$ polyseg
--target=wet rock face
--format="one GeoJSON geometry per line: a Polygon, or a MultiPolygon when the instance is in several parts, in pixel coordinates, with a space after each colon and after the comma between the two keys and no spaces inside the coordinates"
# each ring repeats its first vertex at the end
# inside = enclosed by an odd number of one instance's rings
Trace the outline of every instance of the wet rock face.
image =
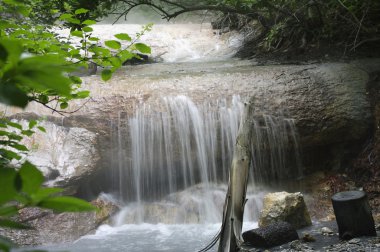
{"type": "Polygon", "coordinates": [[[267,194],[264,198],[264,202],[263,209],[261,212],[259,220],[259,227],[264,227],[276,222],[280,221],[284,221],[289,223],[298,229],[299,228],[312,225],[311,219],[304,201],[302,193],[296,193],[278,192],[276,193],[271,193],[267,194]]]}
{"type": "Polygon", "coordinates": [[[273,114],[277,114],[282,111],[287,116],[294,119],[299,136],[303,164],[307,173],[323,169],[340,169],[345,167],[349,158],[359,150],[354,146],[359,146],[368,136],[372,120],[371,107],[368,99],[366,86],[369,80],[369,73],[350,64],[330,63],[325,64],[290,67],[280,67],[275,74],[276,86],[269,85],[266,93],[257,93],[253,95],[251,100],[256,108],[252,117],[257,116],[263,109],[273,114]]]}
{"type": "MultiPolygon", "coordinates": [[[[143,104],[157,110],[163,110],[162,97],[185,95],[197,104],[202,104],[224,98],[230,99],[234,95],[240,95],[243,101],[253,100],[255,108],[253,116],[265,114],[281,114],[288,118],[293,118],[299,135],[302,162],[305,174],[320,170],[327,170],[345,168],[349,160],[357,153],[361,143],[367,138],[372,124],[371,106],[367,98],[366,87],[370,73],[380,68],[380,60],[365,60],[366,64],[358,63],[335,63],[290,65],[255,66],[253,61],[233,61],[210,63],[200,62],[194,63],[179,63],[174,65],[160,64],[129,66],[114,74],[113,78],[106,84],[102,83],[99,76],[84,77],[84,88],[90,90],[92,98],[90,101],[73,101],[70,105],[71,110],[77,109],[87,102],[83,108],[73,115],[64,118],[64,126],[79,127],[99,133],[98,145],[101,167],[108,168],[112,162],[111,135],[112,130],[117,131],[118,120],[126,120],[132,115],[138,106],[143,104]],[[111,129],[112,124],[115,129],[111,129]]],[[[31,106],[28,111],[39,111],[43,114],[51,114],[51,111],[44,111],[40,108],[31,106]]]]}
{"type": "Polygon", "coordinates": [[[47,179],[46,185],[54,187],[63,187],[67,193],[71,194],[75,193],[80,183],[91,178],[92,175],[96,173],[98,168],[99,154],[96,147],[97,141],[97,134],[83,128],[73,127],[65,127],[49,122],[43,122],[39,124],[46,129],[46,133],[42,132],[37,132],[29,138],[24,139],[25,144],[29,149],[27,159],[38,167],[47,179]]]}
{"type": "Polygon", "coordinates": [[[27,230],[5,229],[0,229],[0,235],[7,237],[15,243],[19,245],[27,246],[29,245],[52,244],[72,242],[80,238],[82,236],[94,232],[99,225],[103,224],[107,224],[111,216],[113,215],[120,209],[116,204],[100,197],[90,203],[98,208],[98,211],[94,212],[72,213],[55,213],[50,210],[46,210],[38,208],[27,208],[20,210],[19,220],[24,223],[31,226],[34,229],[27,230]]]}
{"type": "Polygon", "coordinates": [[[368,67],[361,69],[358,64],[334,63],[299,65],[256,66],[246,62],[232,62],[205,65],[203,62],[196,65],[177,64],[168,68],[162,64],[139,66],[129,69],[130,74],[122,75],[115,74],[114,78],[102,90],[98,90],[96,80],[97,76],[93,76],[86,79],[88,87],[92,92],[93,100],[82,113],[87,113],[87,118],[116,118],[120,115],[120,111],[129,116],[133,114],[137,104],[141,103],[159,110],[163,108],[159,104],[162,97],[174,96],[186,94],[197,104],[201,104],[207,101],[214,101],[221,98],[229,98],[233,95],[240,95],[243,101],[254,100],[255,111],[253,117],[261,114],[283,115],[294,120],[299,136],[302,161],[306,173],[311,173],[317,170],[326,169],[338,169],[346,167],[347,161],[358,152],[358,147],[367,137],[372,124],[371,106],[367,97],[367,86],[370,72],[380,67],[380,60],[373,60],[366,63],[373,68],[368,67]]]}

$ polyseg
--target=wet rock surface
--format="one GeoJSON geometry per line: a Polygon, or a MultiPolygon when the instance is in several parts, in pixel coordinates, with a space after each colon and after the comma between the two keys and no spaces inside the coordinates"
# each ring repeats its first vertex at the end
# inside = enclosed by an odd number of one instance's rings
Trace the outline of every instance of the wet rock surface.
{"type": "MultiPolygon", "coordinates": [[[[99,155],[97,147],[97,134],[86,129],[78,127],[65,127],[55,123],[47,121],[43,121],[38,124],[45,128],[46,132],[42,132],[38,131],[30,137],[23,140],[23,144],[30,150],[24,158],[35,164],[43,173],[46,179],[46,185],[52,187],[59,187],[64,189],[66,194],[75,194],[80,184],[92,178],[99,170],[99,155]]],[[[20,123],[27,125],[27,120],[21,120],[20,123]]],[[[26,115],[32,118],[37,116],[35,115],[26,115]]]]}
{"type": "MultiPolygon", "coordinates": [[[[101,81],[100,76],[96,75],[85,77],[83,87],[91,91],[91,99],[86,101],[73,101],[70,105],[69,110],[81,109],[76,113],[60,119],[65,126],[84,128],[98,133],[101,140],[100,155],[102,164],[110,163],[109,157],[111,137],[110,132],[113,126],[117,129],[117,120],[124,120],[133,114],[137,107],[144,106],[157,110],[163,110],[162,97],[184,95],[189,97],[197,104],[211,103],[223,98],[229,99],[234,95],[240,95],[245,102],[254,97],[255,107],[254,116],[264,113],[276,115],[280,114],[293,119],[298,130],[304,166],[307,173],[322,169],[343,169],[352,155],[358,152],[358,148],[367,136],[372,124],[371,105],[367,96],[367,86],[372,72],[380,68],[380,60],[369,59],[350,63],[324,63],[316,64],[259,66],[253,61],[234,60],[215,62],[179,63],[175,64],[165,63],[124,67],[106,84],[101,81]]],[[[52,112],[31,104],[26,111],[40,111],[41,115],[50,115],[52,112]]],[[[21,111],[9,110],[10,114],[21,111]]]]}
{"type": "Polygon", "coordinates": [[[92,202],[99,210],[95,212],[71,213],[54,213],[53,211],[36,208],[28,208],[20,210],[19,220],[33,228],[29,230],[24,230],[6,229],[0,228],[0,235],[9,238],[12,242],[21,246],[29,246],[45,244],[55,244],[59,243],[72,242],[84,235],[94,232],[99,225],[103,224],[107,224],[110,217],[116,213],[120,208],[114,203],[100,197],[92,202]]]}
{"type": "Polygon", "coordinates": [[[299,238],[297,233],[293,226],[286,222],[276,222],[264,227],[262,227],[244,232],[243,237],[245,243],[254,245],[258,247],[265,247],[267,248],[272,247],[296,240],[300,239],[299,238]]]}
{"type": "Polygon", "coordinates": [[[277,247],[273,247],[269,249],[259,248],[253,248],[245,247],[242,251],[249,252],[247,251],[254,252],[264,251],[279,252],[288,252],[301,251],[305,252],[318,251],[332,252],[349,251],[355,252],[360,251],[380,251],[380,242],[379,231],[377,237],[361,237],[352,239],[347,241],[343,241],[339,239],[337,224],[333,221],[329,222],[319,222],[315,223],[311,226],[297,231],[301,239],[290,242],[277,247]],[[313,237],[315,239],[312,241],[306,241],[302,239],[306,234],[313,237]],[[334,232],[327,235],[322,231],[328,229],[334,232]]]}
{"type": "Polygon", "coordinates": [[[311,225],[311,219],[309,214],[302,194],[298,193],[276,192],[278,193],[271,193],[267,194],[264,198],[263,210],[261,212],[259,220],[259,226],[264,227],[279,221],[284,221],[289,223],[295,227],[295,228],[299,228],[311,225]]]}

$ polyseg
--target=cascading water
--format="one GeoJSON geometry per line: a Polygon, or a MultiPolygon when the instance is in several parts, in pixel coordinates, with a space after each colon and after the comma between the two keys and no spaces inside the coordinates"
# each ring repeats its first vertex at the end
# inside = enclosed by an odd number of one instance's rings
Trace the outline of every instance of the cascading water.
{"type": "MultiPolygon", "coordinates": [[[[198,105],[186,96],[164,97],[160,103],[154,106],[143,104],[132,116],[124,118],[124,113],[120,114],[114,135],[118,155],[113,166],[113,188],[125,202],[129,203],[125,210],[118,216],[117,223],[153,222],[178,223],[197,222],[195,223],[217,222],[221,220],[222,209],[230,165],[232,160],[233,150],[244,106],[239,96],[232,97],[230,101],[225,99],[198,105]],[[162,212],[170,212],[170,216],[161,213],[161,217],[156,213],[160,208],[162,212]]],[[[292,164],[297,160],[297,141],[292,120],[281,117],[276,117],[264,114],[254,118],[253,160],[253,179],[257,182],[267,182],[272,178],[284,179],[291,174],[299,175],[296,164],[294,172],[289,172],[292,164]],[[289,151],[294,153],[289,156],[289,151]]],[[[247,220],[253,221],[258,217],[253,215],[260,207],[255,199],[261,195],[256,191],[252,190],[248,198],[247,220]]]]}
{"type": "MultiPolygon", "coordinates": [[[[143,200],[159,200],[166,196],[200,184],[203,197],[197,207],[199,222],[219,222],[221,215],[221,207],[224,197],[223,193],[216,199],[211,194],[211,183],[218,184],[227,181],[228,168],[231,161],[233,148],[243,107],[239,97],[233,97],[229,107],[226,100],[219,101],[215,104],[207,104],[199,108],[187,96],[165,97],[161,106],[164,111],[156,112],[149,106],[143,106],[129,119],[118,123],[119,127],[116,135],[118,144],[122,143],[126,147],[119,157],[119,163],[115,166],[117,177],[123,179],[125,183],[112,183],[118,187],[119,194],[126,200],[135,201],[139,207],[143,200]]],[[[138,221],[144,221],[143,216],[139,216],[138,221]]]]}

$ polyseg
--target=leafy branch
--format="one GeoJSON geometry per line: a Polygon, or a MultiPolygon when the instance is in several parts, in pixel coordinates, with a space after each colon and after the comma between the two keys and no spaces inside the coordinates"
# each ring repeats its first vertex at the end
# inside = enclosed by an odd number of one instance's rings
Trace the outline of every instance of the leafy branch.
{"type": "MultiPolygon", "coordinates": [[[[100,39],[92,36],[92,26],[97,21],[90,19],[89,10],[85,8],[71,8],[72,5],[63,6],[66,11],[62,13],[53,8],[52,12],[60,24],[72,28],[68,38],[62,38],[52,31],[51,26],[35,22],[45,18],[45,14],[31,13],[38,8],[37,0],[26,0],[22,2],[14,0],[0,1],[0,103],[21,108],[25,108],[30,102],[36,102],[56,113],[63,115],[76,112],[90,100],[88,91],[81,89],[82,80],[74,74],[78,67],[87,67],[91,62],[103,67],[102,76],[103,81],[111,78],[113,72],[120,68],[125,60],[139,56],[134,52],[150,53],[150,47],[137,41],[145,32],[151,30],[151,25],[145,26],[142,32],[138,34],[134,40],[127,34],[115,34],[115,40],[104,41],[104,45],[100,44],[100,39]],[[87,99],[79,108],[73,111],[66,110],[73,99],[87,99]],[[79,44],[74,43],[73,37],[81,39],[79,44]],[[122,42],[128,42],[126,48],[122,49],[122,42]]],[[[92,211],[97,209],[86,201],[70,196],[62,196],[62,189],[56,188],[46,188],[43,184],[45,178],[37,167],[23,158],[29,150],[23,143],[23,138],[32,136],[37,130],[45,132],[44,128],[38,125],[37,121],[31,120],[26,128],[20,124],[3,117],[0,121],[0,183],[1,187],[0,202],[0,227],[20,229],[31,228],[23,223],[17,222],[16,218],[20,210],[29,207],[37,207],[49,209],[60,212],[65,211],[92,211]]],[[[10,251],[12,245],[0,237],[0,251],[10,251]]],[[[70,1],[75,5],[75,1],[70,1]]]]}

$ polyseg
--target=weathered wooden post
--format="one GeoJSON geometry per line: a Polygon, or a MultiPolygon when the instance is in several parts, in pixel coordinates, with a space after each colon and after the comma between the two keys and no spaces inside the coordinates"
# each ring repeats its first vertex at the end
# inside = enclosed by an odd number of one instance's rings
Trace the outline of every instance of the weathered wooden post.
{"type": "Polygon", "coordinates": [[[332,196],[332,203],[339,231],[339,237],[345,240],[350,239],[354,237],[365,236],[376,236],[376,231],[372,214],[371,210],[366,193],[362,191],[346,191],[340,192],[332,196]]]}

